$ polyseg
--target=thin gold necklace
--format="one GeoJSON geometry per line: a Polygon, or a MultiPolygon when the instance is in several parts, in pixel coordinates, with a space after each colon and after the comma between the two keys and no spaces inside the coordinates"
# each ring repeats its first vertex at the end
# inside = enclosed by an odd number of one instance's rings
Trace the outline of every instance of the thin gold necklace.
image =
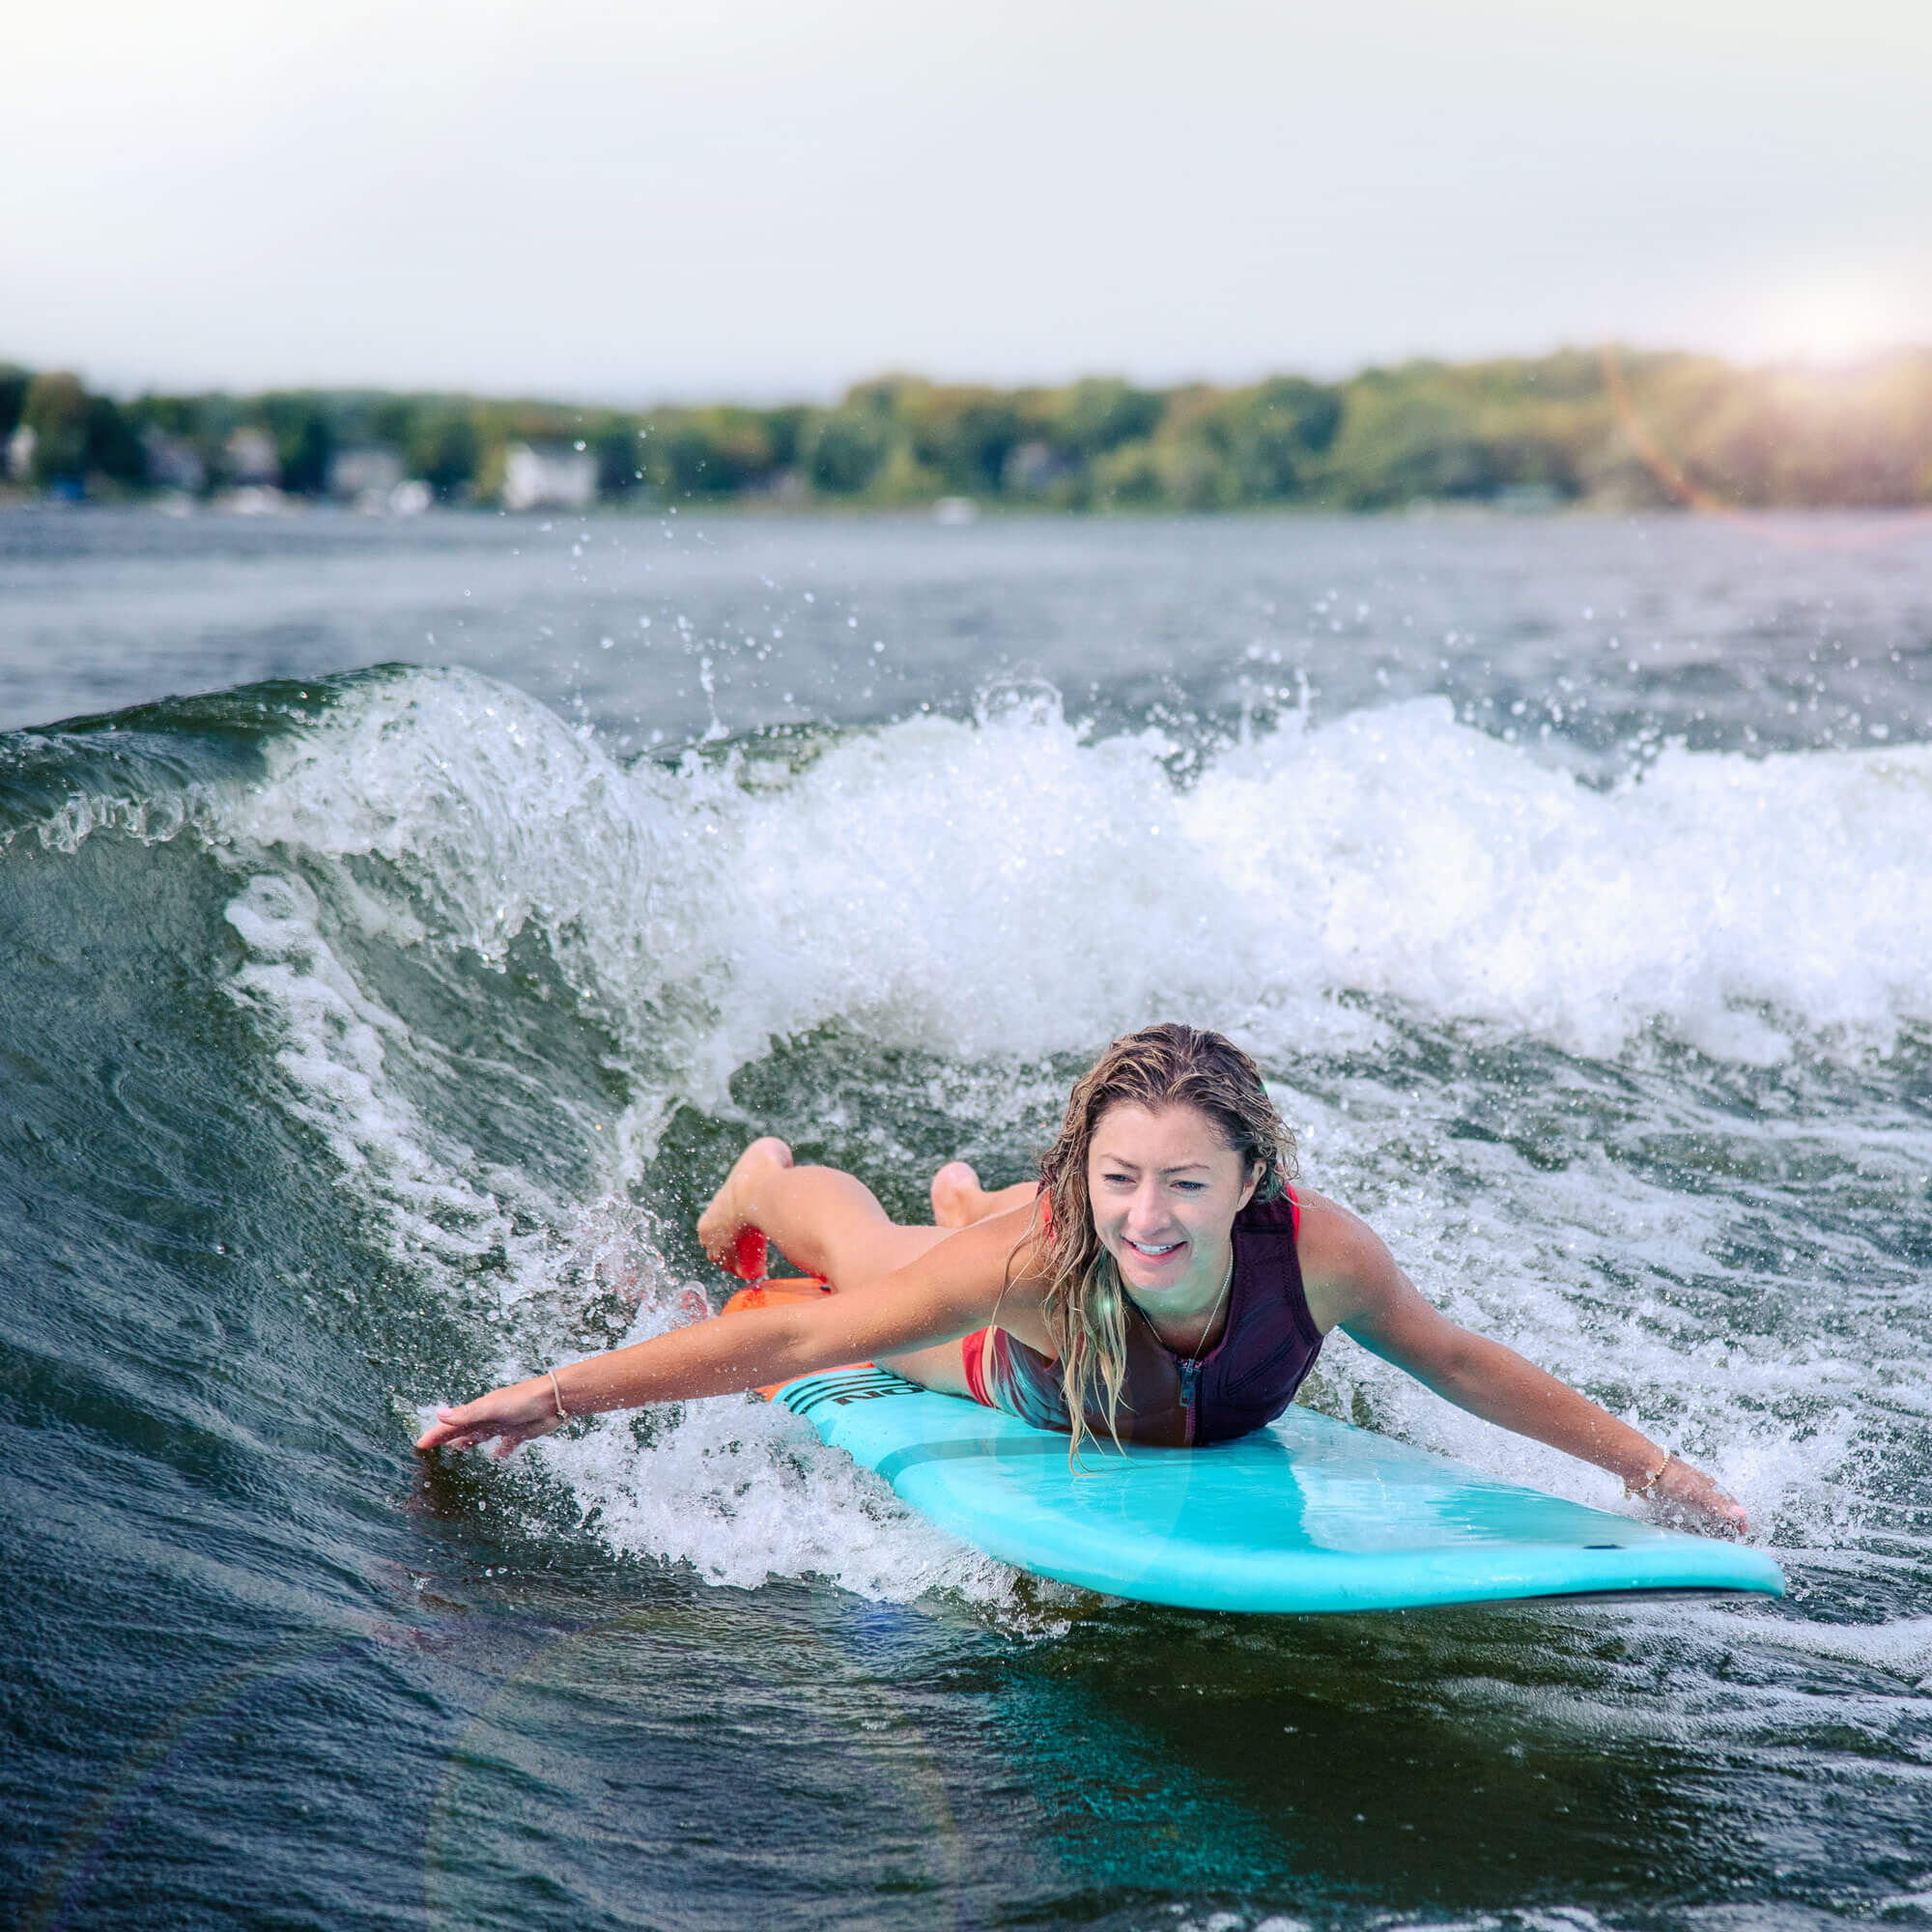
{"type": "MultiPolygon", "coordinates": [[[[1179,1362],[1182,1407],[1192,1409],[1203,1359],[1215,1319],[1231,1289],[1235,1266],[1235,1258],[1231,1248],[1230,1262],[1221,1286],[1194,1351],[1179,1362]]],[[[1158,1331],[1143,1310],[1143,1316],[1158,1341],[1162,1341],[1158,1331]]],[[[1169,1350],[1170,1353],[1178,1355],[1179,1351],[1169,1350]]]]}
{"type": "Polygon", "coordinates": [[[1214,1321],[1231,1288],[1235,1266],[1235,1260],[1231,1245],[1230,1261],[1221,1285],[1197,1346],[1187,1360],[1186,1366],[1197,1371],[1207,1349],[1208,1336],[1212,1333],[1214,1321]]]}

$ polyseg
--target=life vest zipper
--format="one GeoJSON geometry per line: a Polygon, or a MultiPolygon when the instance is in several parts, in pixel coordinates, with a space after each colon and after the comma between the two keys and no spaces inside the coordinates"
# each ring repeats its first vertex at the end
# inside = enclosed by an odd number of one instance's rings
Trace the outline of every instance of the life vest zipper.
{"type": "Polygon", "coordinates": [[[1203,1365],[1199,1358],[1179,1362],[1180,1380],[1180,1400],[1185,1419],[1184,1443],[1190,1447],[1194,1442],[1196,1430],[1196,1397],[1203,1365]]]}

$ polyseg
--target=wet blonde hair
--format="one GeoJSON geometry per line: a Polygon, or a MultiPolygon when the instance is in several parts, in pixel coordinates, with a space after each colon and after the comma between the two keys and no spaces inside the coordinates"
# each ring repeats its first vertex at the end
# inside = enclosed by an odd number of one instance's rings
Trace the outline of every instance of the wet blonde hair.
{"type": "Polygon", "coordinates": [[[1261,1170],[1254,1200],[1274,1199],[1295,1173],[1295,1144],[1249,1057],[1218,1033],[1164,1022],[1115,1039],[1073,1090],[1059,1136],[1040,1161],[1041,1202],[1047,1212],[1043,1313],[1059,1350],[1075,1456],[1086,1434],[1088,1402],[1103,1412],[1118,1446],[1118,1410],[1125,1377],[1127,1319],[1124,1291],[1116,1264],[1097,1236],[1087,1178],[1091,1143],[1101,1118],[1115,1105],[1128,1101],[1152,1111],[1187,1104],[1207,1116],[1243,1163],[1244,1176],[1261,1170]]]}

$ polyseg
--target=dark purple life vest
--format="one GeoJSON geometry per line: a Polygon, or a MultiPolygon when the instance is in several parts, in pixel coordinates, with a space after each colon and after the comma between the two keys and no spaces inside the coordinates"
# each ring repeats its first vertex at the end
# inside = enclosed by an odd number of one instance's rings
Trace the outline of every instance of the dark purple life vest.
{"type": "MultiPolygon", "coordinates": [[[[1121,1439],[1169,1447],[1204,1444],[1236,1438],[1263,1427],[1287,1408],[1319,1353],[1322,1338],[1308,1308],[1295,1242],[1300,1211],[1291,1190],[1273,1201],[1250,1203],[1232,1225],[1235,1264],[1228,1319],[1220,1341],[1195,1365],[1166,1347],[1139,1309],[1128,1300],[1127,1363],[1118,1425],[1121,1439]]],[[[1059,1364],[997,1327],[985,1336],[987,1383],[998,1387],[1001,1403],[1039,1427],[1071,1429],[1059,1364]]],[[[1111,1435],[1107,1416],[1090,1405],[1088,1426],[1103,1441],[1111,1435]]]]}

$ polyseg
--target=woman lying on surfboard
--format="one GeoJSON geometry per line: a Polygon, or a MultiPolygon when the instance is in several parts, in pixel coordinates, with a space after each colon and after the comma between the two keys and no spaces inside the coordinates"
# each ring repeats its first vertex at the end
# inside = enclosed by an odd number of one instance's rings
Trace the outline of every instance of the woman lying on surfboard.
{"type": "Polygon", "coordinates": [[[1285,1409],[1335,1326],[1472,1413],[1606,1468],[1636,1493],[1704,1529],[1741,1534],[1745,1512],[1708,1477],[1510,1350],[1455,1325],[1424,1299],[1359,1218],[1294,1181],[1294,1145],[1250,1059],[1219,1035],[1170,1023],[1117,1039],[1074,1090],[1060,1135],[1041,1162],[1041,1180],[988,1194],[962,1162],[934,1177],[935,1227],[896,1226],[860,1180],[835,1168],[797,1167],[783,1142],[765,1137],[748,1147],[697,1223],[705,1251],[750,1280],[762,1274],[766,1235],[789,1260],[838,1290],[735,1311],[440,1409],[417,1451],[496,1441],[498,1456],[578,1415],[773,1385],[838,1364],[873,1358],[921,1385],[1000,1407],[1070,1435],[1187,1447],[1258,1430],[1285,1409]]]}

